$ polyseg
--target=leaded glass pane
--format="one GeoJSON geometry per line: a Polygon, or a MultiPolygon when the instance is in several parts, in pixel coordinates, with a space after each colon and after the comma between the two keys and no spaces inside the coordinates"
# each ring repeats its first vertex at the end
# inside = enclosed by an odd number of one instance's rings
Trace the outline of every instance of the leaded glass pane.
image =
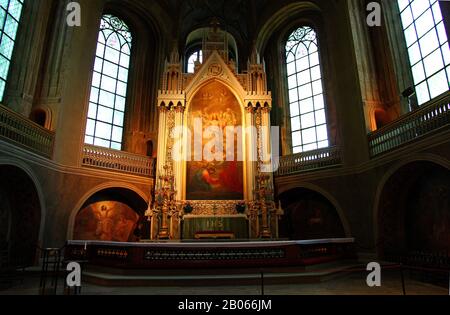
{"type": "Polygon", "coordinates": [[[420,105],[441,94],[449,90],[449,86],[450,78],[444,68],[450,63],[448,40],[442,19],[442,15],[439,1],[433,0],[398,0],[398,4],[400,11],[400,19],[402,23],[412,71],[418,102],[420,105]]]}
{"type": "Polygon", "coordinates": [[[286,43],[286,50],[289,96],[292,137],[293,148],[293,152],[297,153],[329,147],[327,124],[326,120],[322,78],[320,64],[320,56],[318,46],[317,33],[310,27],[300,27],[292,33],[286,43]]]}
{"type": "Polygon", "coordinates": [[[132,37],[128,27],[123,21],[112,15],[105,15],[102,17],[98,39],[91,90],[85,141],[89,144],[120,150],[122,145],[125,104],[126,106],[127,86],[129,72],[131,45],[132,37]]]}
{"type": "Polygon", "coordinates": [[[24,0],[0,0],[0,101],[4,100],[3,99],[6,83],[9,71],[14,48],[16,38],[22,13],[24,0]]]}

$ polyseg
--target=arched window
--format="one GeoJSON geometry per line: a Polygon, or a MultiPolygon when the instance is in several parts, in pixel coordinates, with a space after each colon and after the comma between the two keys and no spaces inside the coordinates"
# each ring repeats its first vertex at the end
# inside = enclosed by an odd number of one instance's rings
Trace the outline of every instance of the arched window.
{"type": "Polygon", "coordinates": [[[3,101],[6,83],[9,71],[16,38],[22,12],[24,0],[1,0],[0,3],[0,101],[3,101]]]}
{"type": "Polygon", "coordinates": [[[190,54],[187,60],[188,60],[187,65],[187,70],[186,68],[187,73],[194,73],[195,67],[195,62],[198,61],[201,63],[203,62],[203,54],[201,49],[197,49],[190,54]]]}
{"type": "Polygon", "coordinates": [[[402,23],[412,71],[417,98],[420,105],[449,90],[450,78],[450,54],[447,36],[441,12],[440,4],[438,0],[398,0],[402,23]]]}
{"type": "Polygon", "coordinates": [[[123,21],[116,17],[111,15],[103,15],[101,22],[98,40],[95,63],[93,73],[85,140],[86,144],[92,144],[98,146],[121,150],[122,146],[124,119],[127,90],[128,75],[130,60],[132,37],[128,27],[123,21]]]}
{"type": "Polygon", "coordinates": [[[318,42],[316,33],[313,28],[306,26],[298,28],[289,37],[286,44],[286,61],[288,81],[291,127],[292,133],[293,152],[297,153],[324,148],[329,146],[328,137],[327,122],[325,108],[318,42]]]}

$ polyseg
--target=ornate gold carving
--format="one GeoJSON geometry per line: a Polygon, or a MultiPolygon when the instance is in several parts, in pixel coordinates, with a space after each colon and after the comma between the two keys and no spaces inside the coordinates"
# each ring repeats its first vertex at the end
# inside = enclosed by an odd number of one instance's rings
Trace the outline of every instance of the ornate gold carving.
{"type": "Polygon", "coordinates": [[[246,107],[246,109],[247,113],[252,114],[256,111],[255,110],[252,106],[250,106],[246,107]]]}
{"type": "Polygon", "coordinates": [[[208,71],[208,75],[211,76],[221,76],[223,73],[223,69],[221,65],[217,63],[213,63],[209,66],[208,71]]]}
{"type": "Polygon", "coordinates": [[[193,208],[192,215],[236,215],[238,214],[236,210],[236,204],[243,201],[221,201],[205,200],[200,201],[189,201],[193,208]]]}
{"type": "Polygon", "coordinates": [[[185,109],[185,108],[186,107],[182,106],[179,105],[175,107],[174,110],[176,113],[184,113],[185,109]]]}

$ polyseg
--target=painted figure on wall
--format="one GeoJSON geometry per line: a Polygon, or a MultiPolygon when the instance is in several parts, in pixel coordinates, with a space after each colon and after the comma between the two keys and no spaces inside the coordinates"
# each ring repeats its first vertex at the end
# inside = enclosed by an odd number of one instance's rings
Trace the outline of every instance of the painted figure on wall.
{"type": "Polygon", "coordinates": [[[90,205],[80,211],[76,218],[74,230],[74,239],[79,240],[95,240],[108,241],[127,242],[133,238],[133,232],[139,219],[138,214],[125,204],[118,202],[106,201],[108,202],[98,202],[90,205]]]}
{"type": "MultiPolygon", "coordinates": [[[[204,156],[201,161],[196,161],[193,149],[191,161],[187,163],[187,200],[239,200],[243,199],[243,164],[237,157],[243,153],[238,151],[238,144],[237,133],[234,135],[234,145],[227,145],[226,139],[227,127],[242,127],[242,115],[239,103],[231,92],[224,86],[217,82],[212,82],[202,88],[193,99],[190,111],[190,129],[194,133],[198,128],[198,123],[201,122],[200,136],[193,138],[202,140],[202,149],[214,140],[217,135],[210,132],[204,132],[210,130],[220,130],[223,142],[223,147],[212,146],[204,150],[216,157],[222,157],[212,161],[204,156]],[[235,156],[233,161],[226,157],[231,155],[235,156]],[[197,123],[197,129],[194,127],[197,123]]],[[[191,147],[195,147],[194,141],[191,147]]]]}

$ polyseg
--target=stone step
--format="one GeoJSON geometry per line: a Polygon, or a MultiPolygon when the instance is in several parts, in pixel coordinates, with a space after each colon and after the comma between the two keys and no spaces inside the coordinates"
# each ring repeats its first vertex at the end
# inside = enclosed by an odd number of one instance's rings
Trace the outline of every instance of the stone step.
{"type": "Polygon", "coordinates": [[[351,269],[360,268],[362,266],[354,262],[341,263],[327,264],[306,269],[283,268],[267,270],[250,269],[194,270],[175,271],[171,270],[166,271],[162,270],[158,270],[153,272],[148,270],[114,270],[110,268],[94,267],[88,266],[83,273],[83,281],[93,284],[104,286],[193,286],[252,285],[261,285],[263,280],[265,285],[284,284],[289,284],[314,283],[326,281],[347,274],[351,269]]]}

